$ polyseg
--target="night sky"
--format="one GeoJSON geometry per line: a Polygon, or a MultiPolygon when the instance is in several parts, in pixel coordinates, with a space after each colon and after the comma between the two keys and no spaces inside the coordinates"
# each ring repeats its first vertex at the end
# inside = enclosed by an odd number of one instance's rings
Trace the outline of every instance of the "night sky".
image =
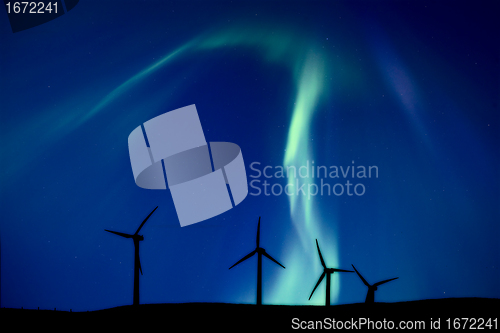
{"type": "MultiPolygon", "coordinates": [[[[500,91],[500,12],[494,2],[378,1],[251,1],[83,1],[59,19],[13,34],[6,13],[0,14],[0,107],[1,167],[0,171],[1,307],[85,311],[132,304],[134,242],[103,231],[107,229],[132,234],[155,207],[159,207],[142,229],[140,303],[216,302],[256,303],[257,257],[227,269],[254,249],[258,221],[261,216],[260,244],[284,269],[263,257],[263,304],[323,305],[325,300],[325,281],[307,301],[322,271],[315,243],[316,238],[328,267],[352,270],[352,263],[370,284],[399,276],[375,292],[375,301],[392,302],[455,297],[500,297],[500,124],[499,113],[500,91]],[[181,228],[169,190],[146,190],[134,183],[126,138],[140,124],[159,115],[195,103],[207,141],[229,141],[240,145],[248,179],[259,191],[250,185],[247,198],[233,209],[208,220],[181,228]],[[338,167],[338,177],[308,178],[279,178],[280,166],[310,167],[314,163],[331,171],[338,167]],[[307,196],[324,182],[344,193],[307,196]],[[288,184],[304,185],[304,193],[273,195],[288,184]],[[364,166],[367,178],[357,177],[364,166]]],[[[332,305],[365,301],[367,289],[355,273],[335,273],[332,277],[332,305]]]]}

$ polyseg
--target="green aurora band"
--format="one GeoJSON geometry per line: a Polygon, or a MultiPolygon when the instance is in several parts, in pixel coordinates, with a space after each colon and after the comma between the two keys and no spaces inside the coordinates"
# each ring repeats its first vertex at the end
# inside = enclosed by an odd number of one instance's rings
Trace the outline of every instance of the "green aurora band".
{"type": "MultiPolygon", "coordinates": [[[[222,32],[204,35],[194,39],[168,54],[152,65],[130,78],[111,92],[96,106],[89,113],[84,120],[91,118],[110,103],[151,74],[185,54],[193,52],[208,51],[221,48],[236,47],[247,47],[256,51],[267,62],[283,66],[291,71],[295,81],[296,91],[284,158],[284,165],[306,165],[307,161],[313,160],[310,144],[310,126],[316,109],[322,98],[326,83],[324,79],[327,61],[325,53],[312,45],[311,41],[302,34],[289,31],[275,31],[266,29],[245,27],[229,29],[222,32]]],[[[310,285],[311,291],[317,279],[314,273],[304,276],[304,272],[320,272],[321,268],[315,246],[315,239],[322,235],[320,221],[314,213],[314,202],[306,196],[289,196],[291,219],[299,237],[301,246],[297,246],[296,242],[289,242],[283,252],[288,254],[283,260],[287,265],[287,272],[274,281],[267,282],[273,285],[271,294],[266,301],[273,304],[303,304],[307,302],[306,294],[290,293],[290,290],[298,290],[310,285]],[[310,265],[308,269],[304,269],[304,265],[310,265]]],[[[336,266],[338,262],[337,248],[332,236],[322,236],[321,243],[328,265],[336,266]]],[[[339,285],[338,273],[332,277],[331,294],[334,303],[338,295],[339,285]]],[[[308,304],[324,304],[324,289],[320,288],[308,304]]],[[[303,184],[307,187],[312,180],[298,177],[299,186],[303,184]]],[[[290,177],[287,182],[295,183],[295,178],[290,177]]]]}
{"type": "MultiPolygon", "coordinates": [[[[342,68],[336,74],[338,81],[350,81],[350,77],[338,77],[341,72],[347,75],[344,64],[340,65],[337,57],[326,56],[325,50],[313,43],[309,37],[298,31],[245,26],[241,26],[204,34],[192,40],[166,55],[158,61],[131,77],[109,93],[97,105],[81,108],[65,107],[64,111],[70,108],[75,112],[63,112],[59,109],[47,110],[41,118],[7,134],[8,142],[18,142],[26,131],[41,131],[45,127],[39,124],[49,123],[56,119],[61,126],[42,137],[31,149],[33,153],[24,155],[24,164],[28,165],[28,159],[35,159],[51,142],[55,142],[84,124],[154,73],[183,56],[189,54],[196,54],[222,48],[244,47],[253,51],[267,63],[282,66],[291,72],[296,88],[283,165],[301,166],[312,160],[313,154],[310,142],[310,129],[316,109],[320,104],[327,89],[327,77],[331,78],[332,74],[327,65],[334,64],[337,69],[342,68]]],[[[316,252],[315,239],[321,236],[320,243],[328,265],[338,265],[337,247],[335,243],[335,234],[321,234],[321,220],[313,213],[319,211],[312,200],[308,200],[306,196],[289,196],[291,220],[300,241],[290,238],[281,250],[285,257],[280,257],[286,266],[286,273],[277,275],[273,281],[267,281],[266,303],[279,304],[324,304],[324,288],[319,288],[310,302],[306,302],[309,295],[307,290],[299,291],[309,286],[311,291],[322,269],[316,252]],[[290,290],[298,290],[291,294],[290,290]]],[[[338,273],[332,277],[332,303],[336,300],[339,288],[338,273]]],[[[2,179],[11,179],[15,171],[10,169],[2,174],[2,179]]],[[[312,180],[298,177],[299,185],[304,184],[306,188],[312,180]]],[[[329,220],[329,230],[336,226],[336,221],[329,220]]],[[[296,182],[291,177],[289,183],[296,182]]]]}

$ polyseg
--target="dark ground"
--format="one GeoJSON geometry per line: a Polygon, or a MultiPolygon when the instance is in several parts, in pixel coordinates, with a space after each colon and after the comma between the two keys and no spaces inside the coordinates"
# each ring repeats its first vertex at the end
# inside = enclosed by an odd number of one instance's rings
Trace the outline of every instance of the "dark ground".
{"type": "Polygon", "coordinates": [[[500,308],[500,299],[478,298],[450,298],[444,299],[391,303],[377,303],[369,305],[363,303],[329,306],[288,306],[266,305],[260,306],[241,304],[209,303],[159,304],[142,304],[137,308],[126,306],[87,312],[72,312],[48,310],[12,309],[0,309],[3,324],[14,322],[37,326],[49,323],[51,327],[71,327],[75,328],[88,326],[97,328],[110,325],[116,329],[116,325],[141,325],[145,330],[164,331],[203,331],[215,328],[218,331],[246,331],[250,330],[269,331],[279,331],[303,329],[329,329],[349,326],[349,330],[391,328],[391,320],[396,330],[400,324],[406,325],[406,329],[411,328],[430,329],[432,324],[437,331],[437,321],[439,321],[441,330],[452,329],[480,329],[488,331],[498,330],[498,316],[500,308]],[[152,324],[160,324],[154,330],[152,324]],[[353,322],[358,322],[352,329],[353,322]]]}

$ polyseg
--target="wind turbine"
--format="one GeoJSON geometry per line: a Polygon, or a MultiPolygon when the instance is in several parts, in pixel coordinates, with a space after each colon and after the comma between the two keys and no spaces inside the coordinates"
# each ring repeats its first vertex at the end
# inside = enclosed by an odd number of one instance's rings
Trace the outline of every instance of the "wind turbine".
{"type": "Polygon", "coordinates": [[[316,243],[318,251],[322,266],[324,267],[324,271],[320,277],[311,294],[309,298],[309,300],[310,300],[314,292],[325,276],[326,275],[327,276],[326,283],[326,293],[325,306],[330,306],[330,281],[331,275],[335,272],[355,272],[353,271],[345,270],[333,268],[327,268],[322,256],[321,253],[318,243],[317,239],[316,238],[316,243]]]}
{"type": "Polygon", "coordinates": [[[352,265],[356,272],[363,282],[368,288],[368,292],[365,301],[365,303],[374,303],[374,294],[377,289],[378,286],[393,280],[398,279],[398,277],[382,281],[379,282],[372,285],[369,284],[361,275],[356,269],[353,265],[352,265]]]}
{"type": "Polygon", "coordinates": [[[260,217],[259,217],[257,233],[256,244],[256,249],[241,259],[229,268],[230,269],[242,262],[253,256],[256,252],[258,255],[257,281],[257,305],[262,305],[262,255],[266,256],[266,257],[282,267],[286,268],[276,260],[269,255],[265,250],[259,246],[260,230],[260,217]]]}
{"type": "Polygon", "coordinates": [[[136,232],[132,235],[124,233],[109,230],[105,229],[105,231],[127,238],[132,238],[134,243],[135,252],[134,263],[134,278],[133,301],[133,305],[139,305],[139,269],[142,276],[142,269],[139,256],[139,241],[144,241],[144,237],[141,235],[137,235],[145,223],[150,217],[158,207],[158,205],[144,220],[139,227],[136,232]]]}

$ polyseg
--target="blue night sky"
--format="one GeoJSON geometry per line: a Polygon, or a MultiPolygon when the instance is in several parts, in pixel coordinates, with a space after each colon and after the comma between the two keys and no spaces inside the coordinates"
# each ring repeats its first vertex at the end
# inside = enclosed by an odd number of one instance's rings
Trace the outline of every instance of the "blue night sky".
{"type": "MultiPolygon", "coordinates": [[[[228,271],[229,267],[255,248],[257,221],[261,215],[261,246],[287,269],[263,258],[263,304],[324,305],[325,282],[308,298],[322,272],[315,242],[317,238],[327,266],[352,270],[352,263],[370,283],[399,276],[376,292],[376,301],[391,302],[454,297],[500,297],[500,145],[500,43],[499,11],[492,1],[478,2],[394,1],[285,1],[83,1],[59,19],[13,34],[6,13],[0,15],[0,109],[1,167],[0,172],[1,306],[82,311],[132,304],[134,242],[106,232],[104,228],[132,234],[155,206],[159,207],[142,229],[140,293],[141,303],[215,302],[255,303],[257,258],[253,257],[228,271]],[[169,190],[146,190],[135,185],[126,141],[131,131],[144,122],[166,112],[195,103],[207,141],[227,141],[240,145],[248,178],[256,188],[249,186],[249,194],[240,205],[214,218],[181,229],[169,190]],[[279,178],[279,166],[310,166],[339,167],[339,178],[279,178]],[[304,185],[305,194],[264,195],[264,181],[278,193],[287,183],[304,185]],[[371,178],[343,177],[340,168],[377,166],[371,178]],[[322,182],[345,190],[343,194],[306,195],[322,182]],[[347,195],[347,181],[356,186],[360,195],[347,195]],[[268,178],[258,174],[266,165],[268,178]]],[[[363,303],[367,290],[355,273],[337,273],[332,276],[332,304],[363,303]]]]}

